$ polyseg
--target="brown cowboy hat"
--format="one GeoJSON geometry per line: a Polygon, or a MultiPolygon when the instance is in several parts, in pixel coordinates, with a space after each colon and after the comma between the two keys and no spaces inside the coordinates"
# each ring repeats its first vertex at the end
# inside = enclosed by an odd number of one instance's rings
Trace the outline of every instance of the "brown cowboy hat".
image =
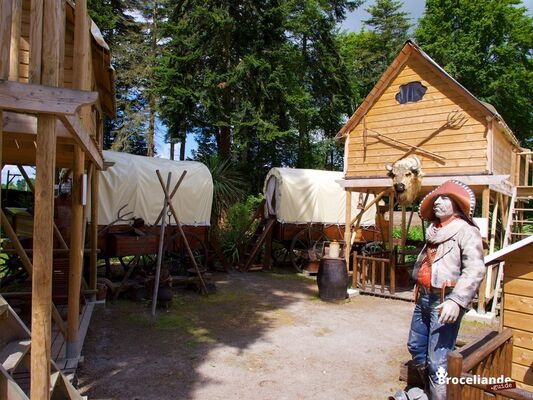
{"type": "Polygon", "coordinates": [[[445,195],[452,199],[469,222],[473,222],[473,215],[476,202],[474,193],[467,185],[457,180],[449,180],[439,186],[424,197],[420,204],[419,211],[420,217],[430,221],[436,219],[433,209],[433,205],[438,196],[445,195]]]}

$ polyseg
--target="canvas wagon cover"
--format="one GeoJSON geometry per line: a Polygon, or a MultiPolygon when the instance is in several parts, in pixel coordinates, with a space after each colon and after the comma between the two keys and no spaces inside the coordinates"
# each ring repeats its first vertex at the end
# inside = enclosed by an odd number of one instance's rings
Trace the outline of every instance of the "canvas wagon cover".
{"type": "MultiPolygon", "coordinates": [[[[345,224],[346,192],[336,181],[343,180],[343,172],[304,169],[282,168],[271,168],[265,180],[264,190],[267,206],[270,212],[277,215],[278,221],[289,223],[301,223],[314,222],[332,224],[345,224]],[[275,192],[275,202],[271,201],[275,192]]],[[[367,226],[375,225],[376,207],[372,206],[362,217],[361,226],[367,226]]],[[[358,205],[360,196],[358,192],[352,192],[352,209],[351,214],[353,219],[359,212],[358,205]]],[[[369,194],[368,203],[375,197],[369,194]]]]}
{"type": "Polygon", "coordinates": [[[185,225],[209,225],[213,196],[213,186],[211,174],[207,167],[200,162],[186,161],[179,161],[134,155],[110,151],[103,151],[104,160],[116,163],[100,174],[99,187],[99,224],[106,225],[116,219],[119,209],[126,204],[128,205],[123,212],[133,212],[134,217],[143,218],[146,224],[154,224],[163,206],[164,194],[156,174],[156,170],[160,170],[166,184],[167,173],[172,171],[171,191],[179,179],[183,171],[188,171],[172,201],[181,223],[185,225]]]}

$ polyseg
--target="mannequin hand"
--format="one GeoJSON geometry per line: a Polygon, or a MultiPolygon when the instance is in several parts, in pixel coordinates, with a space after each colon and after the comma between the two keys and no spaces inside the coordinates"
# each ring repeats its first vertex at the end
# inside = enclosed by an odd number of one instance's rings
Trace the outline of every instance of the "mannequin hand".
{"type": "Polygon", "coordinates": [[[458,304],[451,300],[447,300],[435,308],[439,310],[440,317],[439,315],[439,323],[443,324],[455,322],[459,316],[460,308],[458,304]]]}

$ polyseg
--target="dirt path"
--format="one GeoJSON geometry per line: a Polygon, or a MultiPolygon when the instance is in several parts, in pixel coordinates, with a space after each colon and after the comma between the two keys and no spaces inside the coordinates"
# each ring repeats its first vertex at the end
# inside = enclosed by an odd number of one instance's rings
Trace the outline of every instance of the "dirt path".
{"type": "Polygon", "coordinates": [[[252,399],[384,399],[402,386],[398,381],[399,363],[409,357],[405,345],[413,304],[360,295],[343,304],[332,304],[319,301],[315,281],[289,274],[261,273],[215,275],[218,293],[205,298],[190,292],[177,291],[177,297],[169,312],[161,310],[157,326],[150,326],[147,305],[123,301],[98,308],[95,312],[84,349],[85,363],[78,372],[80,389],[91,399],[203,399],[215,400],[252,399]]]}

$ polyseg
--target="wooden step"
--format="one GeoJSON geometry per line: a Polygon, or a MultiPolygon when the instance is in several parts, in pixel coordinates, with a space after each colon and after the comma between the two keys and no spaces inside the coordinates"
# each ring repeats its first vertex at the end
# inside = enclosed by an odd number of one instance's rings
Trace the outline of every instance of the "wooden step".
{"type": "Polygon", "coordinates": [[[520,236],[530,236],[533,234],[529,233],[519,233],[511,232],[511,235],[520,236]]]}
{"type": "Polygon", "coordinates": [[[519,211],[533,211],[533,208],[514,208],[514,212],[519,211]]]}
{"type": "Polygon", "coordinates": [[[0,353],[0,362],[5,370],[11,374],[16,368],[30,349],[31,341],[30,339],[24,339],[8,343],[0,353]]]}
{"type": "Polygon", "coordinates": [[[515,220],[512,222],[516,223],[520,223],[533,224],[533,220],[515,220]]]}

